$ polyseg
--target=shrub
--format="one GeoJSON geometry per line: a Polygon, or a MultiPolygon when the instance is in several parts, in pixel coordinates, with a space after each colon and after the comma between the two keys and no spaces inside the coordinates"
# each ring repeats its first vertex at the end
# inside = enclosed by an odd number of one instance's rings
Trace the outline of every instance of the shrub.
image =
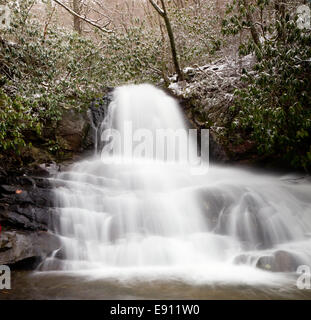
{"type": "MultiPolygon", "coordinates": [[[[311,35],[310,30],[301,30],[297,28],[296,17],[289,9],[280,13],[276,12],[275,18],[266,20],[263,29],[262,39],[259,45],[255,44],[252,37],[247,38],[248,42],[241,45],[240,54],[256,54],[257,62],[252,72],[245,72],[243,79],[246,85],[244,89],[235,92],[237,98],[233,109],[238,114],[232,124],[233,128],[242,128],[251,133],[251,137],[257,142],[259,152],[267,156],[278,157],[282,158],[296,168],[310,169],[311,165],[311,62],[311,35]]],[[[235,15],[231,20],[231,28],[227,20],[224,25],[227,33],[235,33],[243,23],[243,17],[235,15]]],[[[269,1],[257,1],[257,6],[262,10],[269,8],[269,1]]],[[[245,6],[239,9],[245,12],[245,6]]]]}

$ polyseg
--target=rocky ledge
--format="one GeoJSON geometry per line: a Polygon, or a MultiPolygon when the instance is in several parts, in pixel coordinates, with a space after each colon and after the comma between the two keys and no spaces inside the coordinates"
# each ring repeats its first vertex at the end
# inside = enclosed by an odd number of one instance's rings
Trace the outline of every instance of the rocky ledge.
{"type": "Polygon", "coordinates": [[[0,247],[0,258],[1,264],[10,265],[16,268],[17,267],[23,265],[27,268],[32,268],[36,266],[44,257],[49,255],[60,246],[59,240],[56,236],[51,233],[46,232],[42,231],[30,231],[12,230],[4,232],[1,236],[0,247]]]}
{"type": "Polygon", "coordinates": [[[60,244],[58,238],[47,230],[54,228],[53,227],[54,216],[58,214],[58,210],[53,207],[53,194],[52,187],[49,180],[51,176],[56,169],[56,165],[42,165],[31,171],[25,172],[21,171],[15,172],[7,172],[3,170],[0,173],[0,223],[1,227],[0,240],[0,265],[5,264],[13,266],[17,263],[21,263],[26,260],[30,263],[37,262],[58,248],[60,244]]]}
{"type": "Polygon", "coordinates": [[[65,110],[61,120],[54,131],[50,131],[49,137],[61,142],[64,157],[58,158],[50,156],[45,156],[45,150],[40,146],[37,152],[30,154],[24,154],[24,158],[32,160],[26,165],[17,169],[13,169],[8,158],[5,162],[6,157],[0,153],[0,265],[6,264],[14,268],[19,267],[27,269],[36,267],[40,261],[60,247],[60,241],[50,230],[55,230],[57,221],[58,209],[54,207],[54,197],[51,179],[59,170],[84,157],[88,150],[93,150],[95,142],[99,140],[95,136],[97,132],[97,128],[105,116],[107,108],[111,100],[111,89],[107,87],[107,94],[93,103],[88,110],[82,113],[77,113],[72,110],[65,110]]]}

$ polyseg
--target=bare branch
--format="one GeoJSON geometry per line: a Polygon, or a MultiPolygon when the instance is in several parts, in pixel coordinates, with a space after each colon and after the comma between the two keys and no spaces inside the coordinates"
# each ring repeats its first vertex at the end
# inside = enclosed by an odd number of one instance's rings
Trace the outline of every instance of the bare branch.
{"type": "Polygon", "coordinates": [[[149,0],[149,1],[151,4],[159,14],[160,14],[163,18],[165,14],[164,10],[159,7],[154,1],[155,0],[149,0]]]}
{"type": "Polygon", "coordinates": [[[62,7],[71,14],[75,16],[93,26],[97,28],[103,32],[108,33],[112,33],[112,30],[109,30],[105,28],[106,26],[110,24],[110,22],[103,27],[99,25],[91,20],[78,14],[66,5],[61,2],[62,1],[56,0],[52,0],[62,7]]]}

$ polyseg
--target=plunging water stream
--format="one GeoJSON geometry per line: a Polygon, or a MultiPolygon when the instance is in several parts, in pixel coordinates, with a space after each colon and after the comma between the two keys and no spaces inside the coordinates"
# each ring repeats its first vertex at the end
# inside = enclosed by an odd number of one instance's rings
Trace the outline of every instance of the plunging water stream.
{"type": "MultiPolygon", "coordinates": [[[[98,154],[73,166],[70,171],[60,173],[55,179],[55,191],[56,205],[61,208],[57,231],[62,240],[62,248],[44,262],[42,270],[78,271],[88,275],[121,279],[142,278],[147,279],[179,279],[193,283],[210,282],[223,282],[270,283],[284,281],[284,275],[258,269],[259,265],[265,269],[274,268],[281,272],[283,268],[295,269],[300,264],[311,265],[311,185],[307,183],[296,184],[272,175],[255,173],[240,169],[210,165],[208,172],[195,175],[184,161],[167,161],[157,158],[128,156],[121,146],[121,142],[112,140],[109,144],[119,151],[114,156],[98,154]]],[[[139,129],[147,129],[154,135],[158,129],[187,129],[177,102],[160,90],[150,85],[122,86],[116,89],[106,117],[101,126],[101,130],[109,128],[124,134],[124,123],[130,122],[134,133],[139,129]]],[[[190,153],[196,152],[194,144],[189,143],[190,153]]]]}

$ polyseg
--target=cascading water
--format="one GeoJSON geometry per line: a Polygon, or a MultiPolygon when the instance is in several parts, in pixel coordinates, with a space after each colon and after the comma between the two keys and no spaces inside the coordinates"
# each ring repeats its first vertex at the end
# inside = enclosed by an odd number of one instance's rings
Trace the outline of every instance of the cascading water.
{"type": "MultiPolygon", "coordinates": [[[[98,155],[74,165],[70,171],[60,173],[55,179],[55,194],[57,206],[61,208],[57,231],[62,240],[62,248],[43,264],[43,270],[57,269],[70,271],[85,270],[112,276],[142,274],[199,279],[231,281],[271,281],[277,275],[254,268],[263,261],[276,256],[286,264],[311,264],[311,185],[307,183],[295,183],[266,174],[257,174],[240,169],[228,168],[211,165],[207,173],[194,175],[184,161],[167,161],[158,158],[127,156],[134,146],[123,145],[118,139],[111,139],[110,146],[119,151],[113,155],[98,155]]],[[[154,135],[158,129],[187,129],[176,101],[160,90],[150,85],[133,85],[116,88],[106,117],[100,129],[116,129],[123,136],[125,122],[131,122],[133,133],[139,129],[147,129],[154,135]]],[[[190,143],[190,153],[195,152],[195,145],[190,143]]]]}

